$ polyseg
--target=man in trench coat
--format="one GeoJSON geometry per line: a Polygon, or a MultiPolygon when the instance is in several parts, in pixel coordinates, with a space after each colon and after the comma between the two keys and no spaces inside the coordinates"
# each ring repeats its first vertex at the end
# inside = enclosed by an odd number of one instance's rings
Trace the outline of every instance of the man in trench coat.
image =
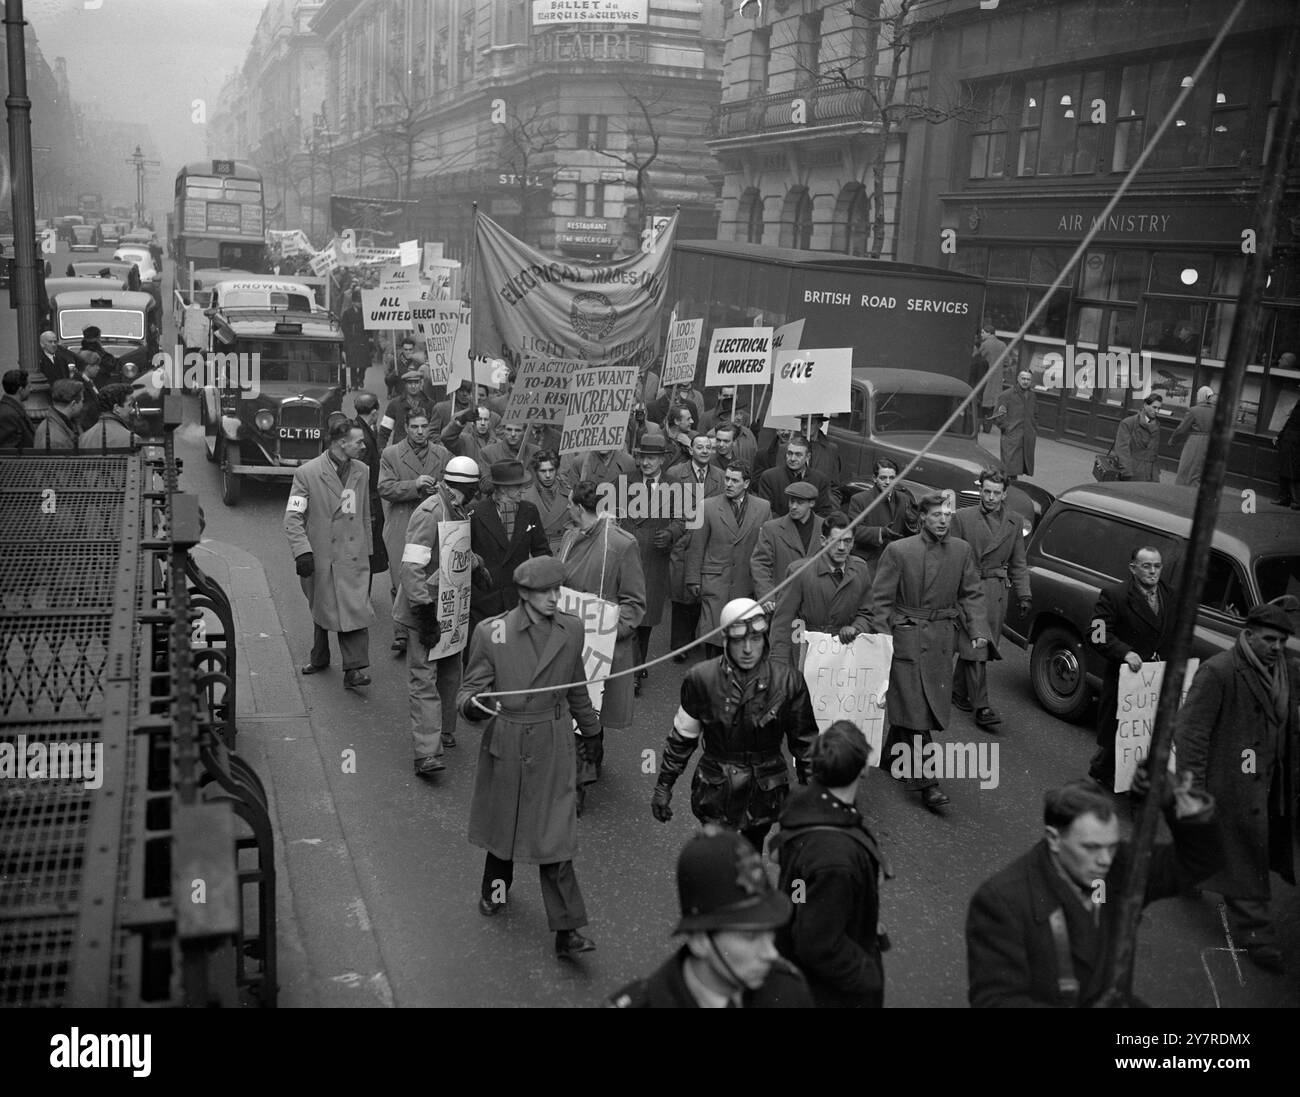
{"type": "Polygon", "coordinates": [[[523,562],[513,572],[519,603],[506,613],[479,623],[472,635],[469,660],[458,696],[459,711],[471,722],[491,717],[483,732],[470,811],[469,842],[486,851],[479,910],[486,916],[496,915],[506,904],[515,861],[538,864],[548,924],[556,933],[556,955],[567,960],[596,946],[577,930],[589,922],[572,863],[577,844],[576,789],[577,750],[572,724],[576,721],[583,742],[599,733],[600,724],[585,682],[583,659],[584,625],[578,618],[556,611],[565,568],[557,559],[546,555],[523,562]],[[485,692],[524,690],[554,686],[549,692],[497,698],[479,698],[485,692]]]}
{"type": "Polygon", "coordinates": [[[1118,425],[1113,450],[1120,463],[1124,481],[1161,482],[1158,464],[1160,444],[1160,428],[1158,416],[1163,403],[1163,396],[1158,392],[1147,396],[1138,412],[1122,420],[1118,425]]]}
{"type": "MultiPolygon", "coordinates": [[[[943,729],[950,722],[953,658],[957,631],[964,629],[974,649],[986,647],[989,635],[984,595],[974,550],[967,542],[950,535],[951,509],[945,495],[935,492],[920,499],[921,533],[886,545],[872,587],[873,623],[877,630],[892,634],[894,645],[887,702],[891,731],[884,747],[894,777],[909,771],[895,763],[914,760],[932,744],[931,731],[943,729]]],[[[907,792],[920,792],[922,805],[933,811],[950,802],[934,777],[913,772],[906,779],[907,792]]]]}
{"type": "MultiPolygon", "coordinates": [[[[808,481],[794,481],[785,488],[788,510],[784,516],[769,519],[761,528],[750,564],[756,596],[767,601],[770,593],[789,573],[791,564],[800,563],[818,552],[822,545],[822,521],[812,514],[818,494],[817,486],[808,481]]],[[[768,608],[774,609],[776,601],[773,597],[768,608]]]]}
{"type": "Polygon", "coordinates": [[[978,506],[959,509],[953,519],[951,535],[968,542],[974,550],[985,597],[989,631],[989,643],[977,650],[959,633],[957,666],[954,675],[953,705],[964,711],[974,711],[975,724],[992,732],[1000,725],[1000,717],[990,704],[987,682],[987,661],[1001,658],[998,648],[1008,603],[1008,591],[1014,589],[1021,615],[1029,611],[1031,597],[1022,524],[1017,515],[1004,505],[1008,476],[994,469],[984,469],[980,478],[981,499],[978,506]]]}
{"type": "Polygon", "coordinates": [[[330,449],[295,470],[283,524],[314,622],[314,641],[309,662],[300,669],[304,675],[316,674],[330,665],[329,632],[337,632],[344,671],[344,686],[349,689],[369,685],[368,626],[375,616],[369,600],[369,559],[372,549],[368,467],[359,459],[365,445],[362,429],[349,419],[337,419],[330,425],[330,449]]]}
{"type": "MultiPolygon", "coordinates": [[[[694,459],[666,468],[663,474],[664,484],[678,485],[684,499],[693,498],[695,510],[687,518],[685,534],[675,542],[670,552],[669,565],[670,598],[672,602],[670,648],[676,649],[690,643],[696,636],[702,607],[699,597],[690,595],[686,589],[686,557],[691,541],[698,536],[703,512],[703,500],[722,495],[724,487],[724,471],[713,464],[711,456],[705,464],[694,459]]],[[[675,657],[676,662],[685,662],[687,654],[675,657]]]]}
{"type": "Polygon", "coordinates": [[[1251,610],[1233,648],[1203,662],[1177,716],[1175,736],[1178,768],[1190,770],[1195,786],[1209,792],[1217,801],[1225,856],[1222,870],[1204,883],[1205,889],[1223,894],[1236,941],[1258,967],[1280,974],[1285,969],[1270,911],[1270,868],[1292,885],[1296,881],[1294,855],[1297,791],[1300,787],[1300,665],[1286,656],[1285,645],[1295,626],[1279,606],[1265,603],[1251,610]]]}
{"type": "Polygon", "coordinates": [[[1009,477],[1012,481],[1021,475],[1033,475],[1037,433],[1036,424],[1036,395],[1032,389],[1033,373],[1024,369],[1018,373],[1015,385],[1002,391],[998,398],[996,411],[990,422],[997,425],[1000,431],[1000,457],[1009,477]]]}
{"type": "MultiPolygon", "coordinates": [[[[723,495],[705,500],[702,509],[702,526],[693,535],[686,554],[685,579],[687,596],[701,598],[701,612],[697,635],[704,636],[719,626],[722,606],[736,598],[752,598],[755,592],[750,562],[762,525],[771,517],[769,503],[749,493],[750,470],[738,461],[725,471],[723,495]]],[[[706,643],[711,657],[721,653],[721,637],[715,635],[706,643]]]]}
{"type": "MultiPolygon", "coordinates": [[[[404,439],[382,450],[378,475],[378,493],[384,504],[383,538],[390,572],[391,592],[395,601],[397,589],[401,584],[402,560],[408,525],[412,514],[420,503],[438,490],[439,479],[452,454],[440,444],[430,441],[429,412],[425,406],[416,404],[406,414],[404,439]]],[[[404,656],[408,643],[408,626],[395,619],[392,652],[404,656]]]]}

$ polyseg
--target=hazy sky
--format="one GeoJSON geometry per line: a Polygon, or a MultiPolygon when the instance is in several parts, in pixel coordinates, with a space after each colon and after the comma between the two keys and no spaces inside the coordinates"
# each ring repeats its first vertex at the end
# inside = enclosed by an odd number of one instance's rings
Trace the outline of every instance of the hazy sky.
{"type": "Polygon", "coordinates": [[[194,99],[206,99],[209,117],[215,110],[217,96],[226,75],[242,63],[266,0],[25,0],[25,14],[51,67],[56,56],[66,57],[73,99],[81,104],[94,103],[111,119],[148,123],[159,147],[163,177],[170,177],[182,162],[206,156],[205,127],[191,122],[191,104],[194,99]]]}

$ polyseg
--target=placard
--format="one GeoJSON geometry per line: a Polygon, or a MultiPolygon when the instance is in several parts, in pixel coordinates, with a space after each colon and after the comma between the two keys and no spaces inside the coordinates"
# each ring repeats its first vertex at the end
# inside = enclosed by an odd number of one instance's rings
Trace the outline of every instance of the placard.
{"type": "Polygon", "coordinates": [[[870,765],[881,767],[886,717],[886,696],[893,653],[893,637],[885,634],[859,634],[850,645],[845,645],[833,634],[807,631],[801,653],[803,671],[819,733],[823,732],[836,720],[848,720],[862,730],[871,748],[870,765]]]}
{"type": "Polygon", "coordinates": [[[595,366],[573,371],[559,450],[561,454],[614,450],[625,448],[630,415],[634,406],[638,369],[634,366],[595,366]]]}
{"type": "Polygon", "coordinates": [[[694,382],[698,352],[703,322],[702,318],[691,320],[675,320],[670,324],[660,385],[665,388],[670,385],[694,382]]]}
{"type": "Polygon", "coordinates": [[[763,385],[771,379],[772,344],[773,332],[772,327],[737,327],[714,329],[711,338],[705,378],[705,386],[763,385]]]}
{"type": "Polygon", "coordinates": [[[411,305],[413,323],[418,313],[421,322],[417,329],[424,337],[431,382],[434,386],[452,386],[452,376],[457,373],[456,362],[458,353],[464,357],[462,376],[467,380],[469,376],[468,347],[468,329],[470,310],[458,304],[448,305],[432,304],[411,305]]]}
{"type": "MultiPolygon", "coordinates": [[[[1117,725],[1115,743],[1115,793],[1130,790],[1136,766],[1149,752],[1166,663],[1161,662],[1144,662],[1139,671],[1134,672],[1125,663],[1120,669],[1117,705],[1117,725]]],[[[1189,658],[1179,702],[1181,707],[1200,663],[1199,658],[1189,658]]],[[[1169,759],[1170,771],[1174,769],[1174,754],[1171,748],[1169,759]]]]}
{"type": "Polygon", "coordinates": [[[827,349],[786,349],[776,352],[773,363],[772,398],[768,409],[770,415],[800,416],[814,414],[833,414],[851,409],[852,348],[831,348],[827,349]]]}
{"type": "Polygon", "coordinates": [[[565,359],[525,357],[519,366],[513,387],[502,413],[503,422],[518,421],[534,424],[561,424],[565,422],[571,376],[575,370],[583,367],[584,363],[565,359]]]}
{"type": "Polygon", "coordinates": [[[412,327],[411,304],[407,296],[407,290],[399,289],[386,290],[380,289],[362,289],[361,294],[365,330],[371,331],[380,330],[405,331],[412,327]]]}
{"type": "Polygon", "coordinates": [[[404,267],[418,267],[421,260],[421,249],[419,240],[410,240],[399,243],[398,250],[399,254],[398,263],[404,267]]]}
{"type": "Polygon", "coordinates": [[[437,616],[443,630],[437,644],[429,649],[428,658],[430,662],[462,651],[467,643],[469,628],[472,560],[470,522],[466,520],[438,522],[439,567],[437,574],[437,616]]]}
{"type": "Polygon", "coordinates": [[[612,666],[617,638],[618,605],[593,594],[575,590],[562,585],[559,589],[559,600],[556,610],[578,617],[584,624],[583,664],[590,697],[597,712],[601,710],[606,679],[612,666]]]}

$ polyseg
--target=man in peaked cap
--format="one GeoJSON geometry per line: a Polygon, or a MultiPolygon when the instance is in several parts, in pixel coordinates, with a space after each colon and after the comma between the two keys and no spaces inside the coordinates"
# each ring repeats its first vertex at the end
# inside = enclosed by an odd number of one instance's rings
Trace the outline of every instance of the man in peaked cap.
{"type": "Polygon", "coordinates": [[[412,367],[400,375],[405,390],[388,402],[380,422],[378,437],[381,450],[386,447],[404,441],[406,434],[405,423],[412,407],[418,405],[428,410],[426,402],[422,394],[423,376],[418,368],[412,367]]]}
{"type": "Polygon", "coordinates": [[[596,946],[578,931],[589,920],[573,867],[577,835],[577,750],[588,758],[586,743],[600,733],[600,719],[590,699],[583,665],[584,627],[580,619],[556,610],[565,567],[550,555],[519,563],[512,574],[520,603],[505,613],[480,622],[473,633],[468,664],[456,701],[463,716],[472,722],[490,718],[482,736],[470,813],[469,841],[486,851],[479,905],[480,914],[491,917],[506,907],[515,861],[538,864],[548,925],[555,933],[555,955],[569,961],[596,946]],[[483,693],[519,691],[548,687],[547,691],[493,699],[478,696],[483,693]],[[576,721],[581,739],[572,733],[576,721]]]}
{"type": "Polygon", "coordinates": [[[682,916],[674,933],[685,938],[682,947],[650,977],[629,984],[606,1000],[605,1005],[614,1008],[810,1008],[814,1006],[807,983],[797,968],[779,956],[775,946],[776,930],[791,920],[792,902],[772,887],[758,852],[741,834],[711,825],[690,840],[678,858],[677,881],[682,916]]]}

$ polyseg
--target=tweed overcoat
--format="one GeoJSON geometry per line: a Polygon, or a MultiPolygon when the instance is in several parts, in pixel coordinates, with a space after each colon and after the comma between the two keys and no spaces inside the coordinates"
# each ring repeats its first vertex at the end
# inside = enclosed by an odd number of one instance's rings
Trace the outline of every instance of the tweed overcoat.
{"type": "MultiPolygon", "coordinates": [[[[702,527],[693,534],[686,554],[685,583],[700,585],[702,610],[697,636],[702,636],[716,628],[720,622],[721,611],[728,601],[741,597],[753,597],[755,592],[750,563],[762,524],[770,518],[770,508],[766,500],[747,494],[742,521],[738,526],[730,500],[721,495],[705,500],[701,510],[702,527]]],[[[719,644],[722,636],[714,636],[709,642],[719,644]]]]}

